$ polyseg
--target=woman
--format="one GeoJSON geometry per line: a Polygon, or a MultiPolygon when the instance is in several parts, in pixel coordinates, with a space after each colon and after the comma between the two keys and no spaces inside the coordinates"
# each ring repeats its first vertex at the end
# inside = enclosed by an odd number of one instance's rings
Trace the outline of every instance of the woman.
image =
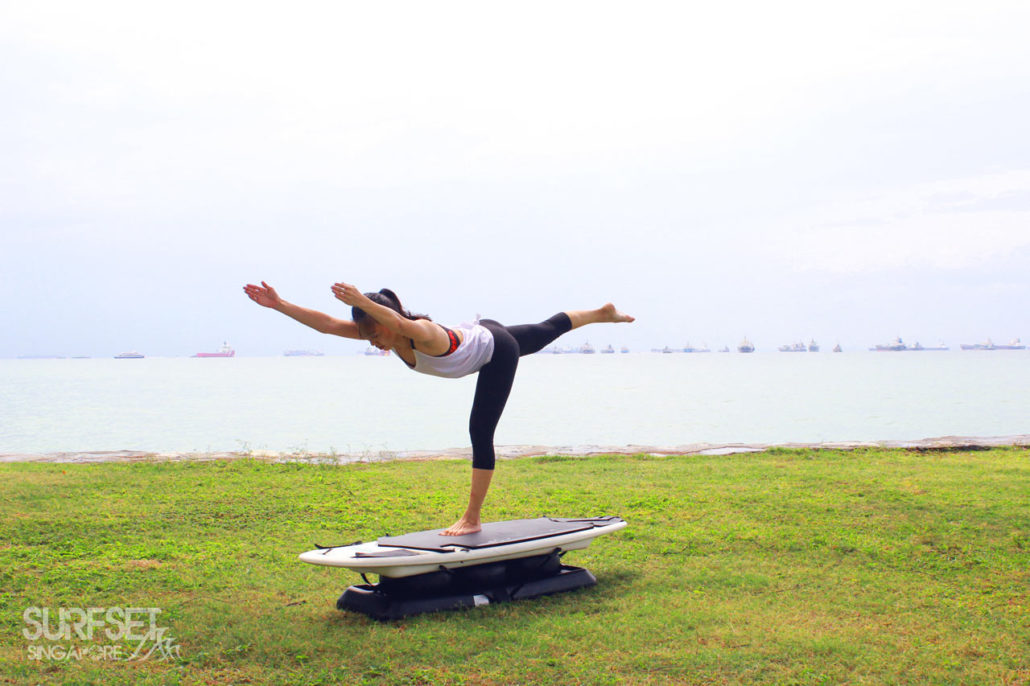
{"type": "Polygon", "coordinates": [[[334,296],[352,308],[352,320],[347,321],[289,303],[281,298],[271,286],[264,282],[260,286],[249,284],[243,289],[254,302],[276,310],[318,331],[347,338],[367,340],[378,349],[392,351],[414,371],[451,378],[479,372],[469,425],[473,452],[472,484],[468,507],[462,517],[442,534],[452,536],[474,533],[481,529],[481,509],[493,475],[495,456],[493,443],[494,433],[512,386],[519,357],[539,351],[566,332],[590,323],[635,321],[633,317],[621,313],[610,303],[595,310],[562,312],[539,324],[506,327],[493,320],[482,320],[474,325],[451,329],[435,323],[424,315],[414,315],[404,309],[396,295],[388,289],[363,294],[352,285],[340,282],[332,286],[334,296]]]}

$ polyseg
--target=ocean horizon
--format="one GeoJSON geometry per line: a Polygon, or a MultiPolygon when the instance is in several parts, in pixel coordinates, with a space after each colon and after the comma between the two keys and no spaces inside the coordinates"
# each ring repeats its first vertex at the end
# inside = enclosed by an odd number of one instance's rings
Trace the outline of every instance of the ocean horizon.
{"type": "MultiPolygon", "coordinates": [[[[1012,351],[831,354],[697,354],[534,355],[521,359],[515,386],[496,435],[497,452],[672,452],[735,446],[820,445],[923,441],[951,437],[1022,440],[1030,431],[1030,354],[1012,351]]],[[[476,376],[451,381],[412,373],[395,358],[359,355],[208,359],[177,358],[0,360],[0,456],[54,456],[62,454],[257,455],[321,454],[373,459],[433,455],[462,455],[468,446],[467,423],[476,376]]]]}

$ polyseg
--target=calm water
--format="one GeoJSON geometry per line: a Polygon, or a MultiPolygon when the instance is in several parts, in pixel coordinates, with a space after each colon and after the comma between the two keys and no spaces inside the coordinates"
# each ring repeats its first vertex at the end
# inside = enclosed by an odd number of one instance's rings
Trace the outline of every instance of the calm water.
{"type": "MultiPolygon", "coordinates": [[[[497,445],[537,445],[563,447],[644,445],[670,447],[694,443],[768,443],[861,440],[909,440],[950,435],[989,437],[1030,433],[1030,351],[958,352],[911,353],[697,354],[536,355],[522,359],[514,390],[496,437],[497,445]]],[[[167,452],[258,450],[381,454],[400,451],[467,447],[467,420],[476,377],[450,381],[411,373],[396,358],[358,356],[202,359],[180,358],[49,360],[0,360],[0,454],[128,450],[167,452]]]]}

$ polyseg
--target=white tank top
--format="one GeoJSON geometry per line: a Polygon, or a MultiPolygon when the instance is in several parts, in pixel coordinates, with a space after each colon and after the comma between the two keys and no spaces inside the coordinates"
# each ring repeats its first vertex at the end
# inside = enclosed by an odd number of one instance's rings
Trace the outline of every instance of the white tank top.
{"type": "Polygon", "coordinates": [[[464,324],[452,330],[462,333],[462,341],[454,351],[442,356],[434,356],[413,350],[416,362],[413,368],[416,372],[449,378],[459,378],[476,372],[492,359],[494,348],[493,334],[480,324],[464,324]]]}

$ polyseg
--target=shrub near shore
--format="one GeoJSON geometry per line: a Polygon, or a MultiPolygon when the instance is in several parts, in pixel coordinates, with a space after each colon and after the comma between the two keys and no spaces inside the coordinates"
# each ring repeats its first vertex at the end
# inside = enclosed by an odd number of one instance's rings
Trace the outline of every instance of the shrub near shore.
{"type": "Polygon", "coordinates": [[[4,497],[0,503],[0,632],[0,683],[598,683],[1030,683],[1030,450],[1005,448],[985,451],[774,451],[733,456],[538,458],[502,462],[489,503],[491,519],[619,514],[630,526],[566,557],[566,563],[588,567],[600,581],[594,588],[535,600],[415,617],[385,625],[333,608],[340,591],[361,579],[351,571],[304,566],[295,555],[313,546],[444,526],[459,508],[469,466],[461,461],[394,462],[337,466],[240,461],[0,465],[4,497]],[[179,648],[165,660],[30,659],[24,612],[29,608],[161,608],[158,620],[179,648]]]}

